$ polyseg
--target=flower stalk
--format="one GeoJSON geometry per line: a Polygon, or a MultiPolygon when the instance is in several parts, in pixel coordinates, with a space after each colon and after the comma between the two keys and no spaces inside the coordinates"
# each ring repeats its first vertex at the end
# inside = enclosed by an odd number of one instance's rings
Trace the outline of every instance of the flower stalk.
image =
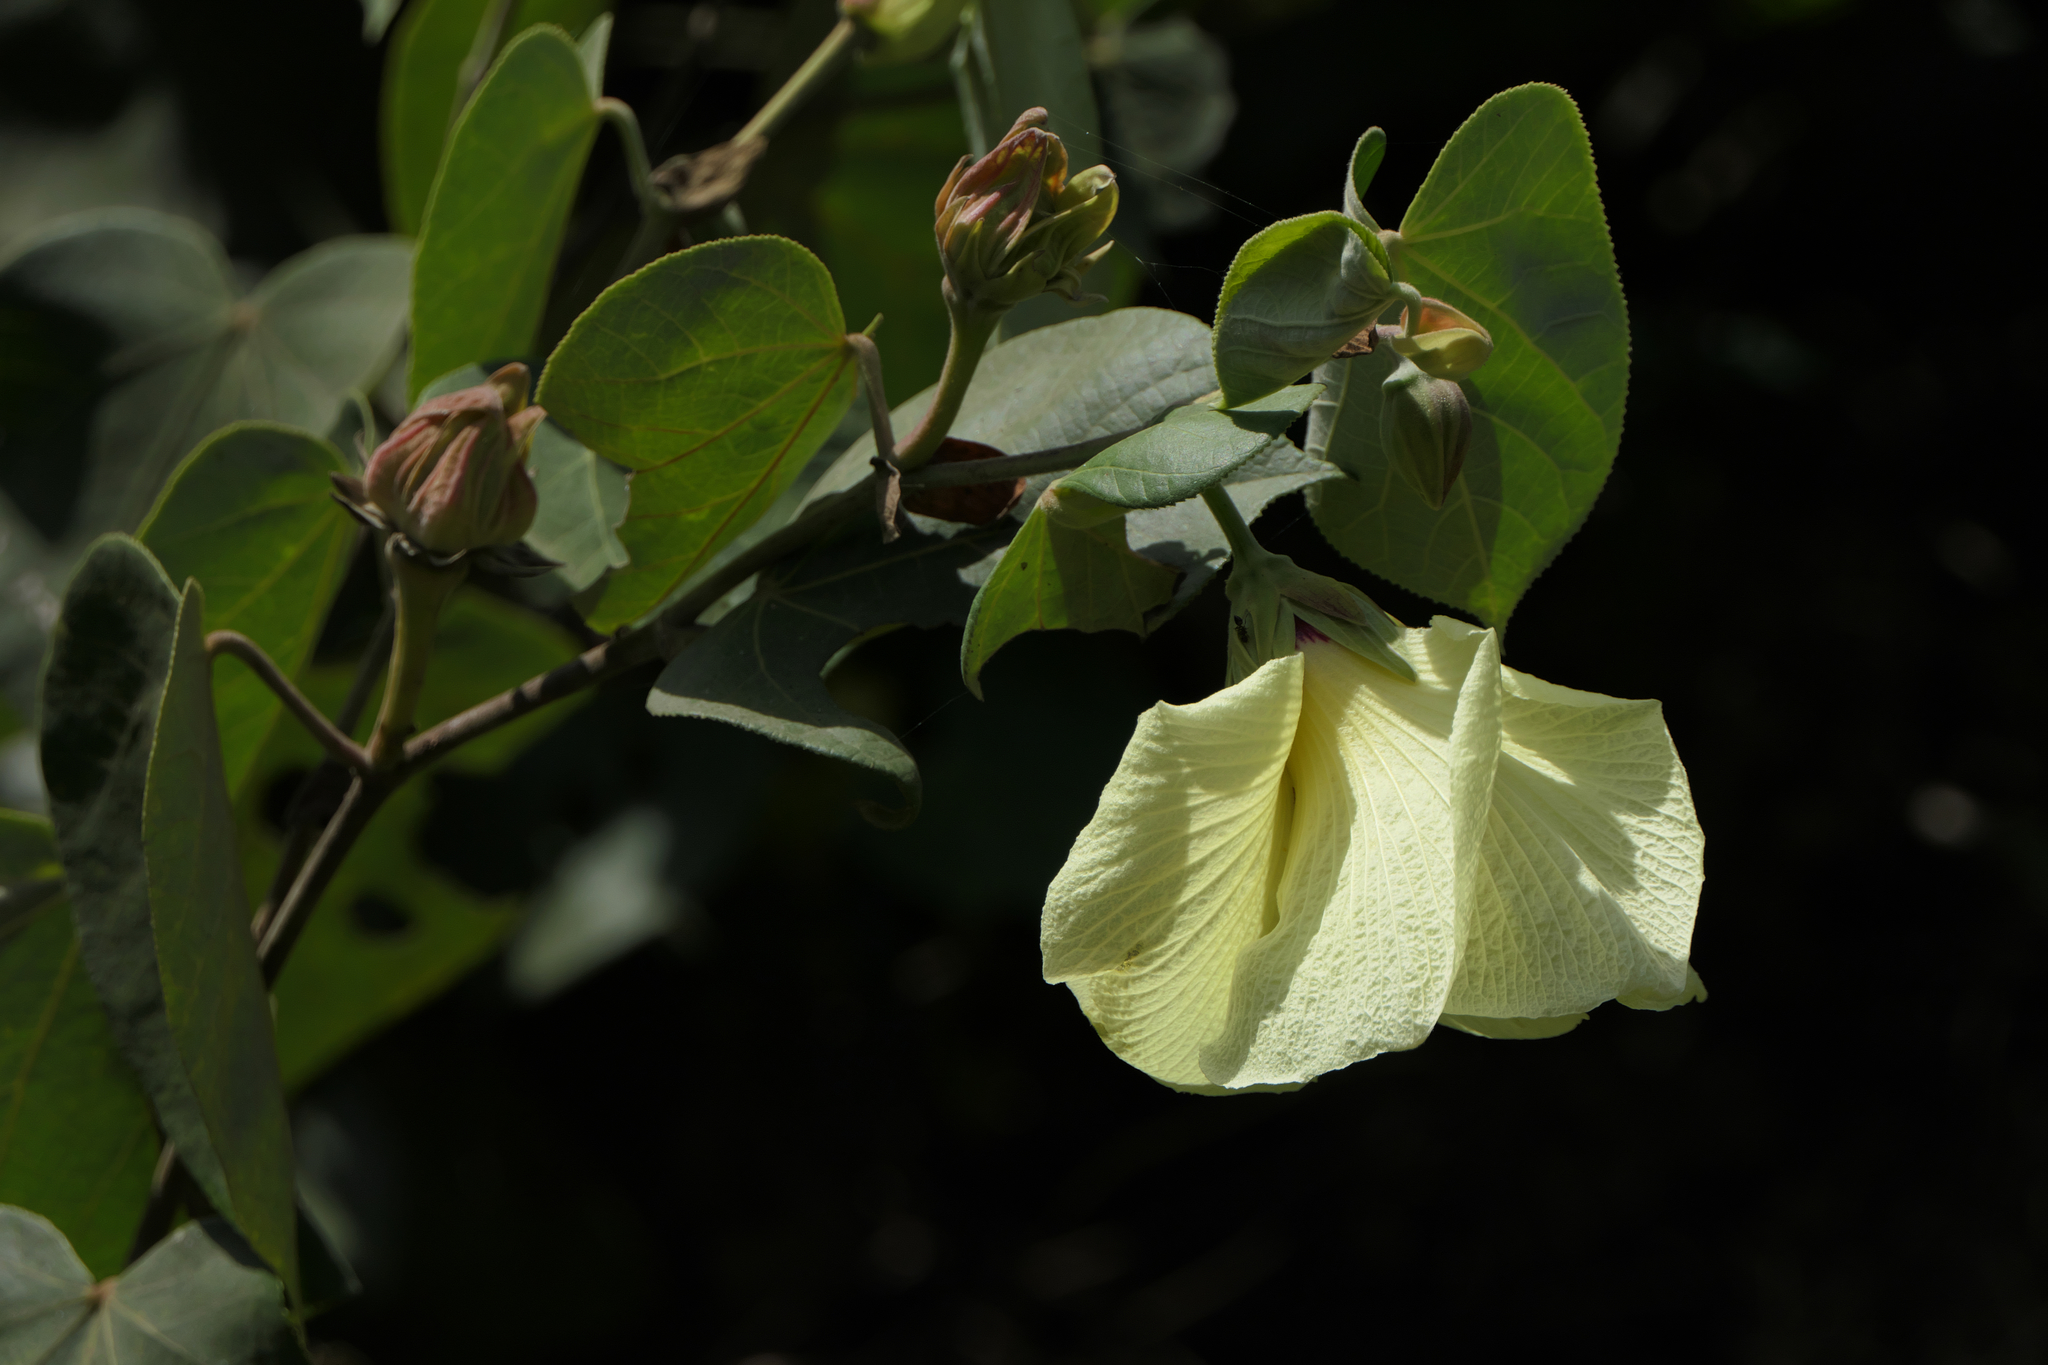
{"type": "Polygon", "coordinates": [[[412,733],[418,701],[442,610],[467,573],[466,561],[439,568],[402,548],[396,534],[387,539],[384,553],[391,570],[396,607],[396,629],[384,696],[368,749],[370,768],[382,772],[395,767],[403,755],[404,741],[412,733]]]}

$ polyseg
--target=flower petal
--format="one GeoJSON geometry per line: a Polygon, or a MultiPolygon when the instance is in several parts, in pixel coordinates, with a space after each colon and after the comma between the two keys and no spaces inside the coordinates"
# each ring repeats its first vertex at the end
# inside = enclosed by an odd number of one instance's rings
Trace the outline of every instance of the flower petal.
{"type": "Polygon", "coordinates": [[[1703,843],[1685,774],[1655,701],[1629,701],[1568,689],[1504,668],[1503,740],[1472,916],[1446,1010],[1463,1015],[1544,1019],[1576,1014],[1617,996],[1665,1000],[1684,991],[1693,922],[1703,875],[1703,843]]]}
{"type": "Polygon", "coordinates": [[[1221,1031],[1229,1002],[1232,971],[1240,951],[1269,925],[1288,807],[1284,774],[1301,706],[1303,660],[1288,656],[1270,661],[1242,681],[1190,706],[1158,705],[1143,714],[1093,817],[1047,892],[1041,935],[1045,979],[1068,984],[1106,1043],[1128,1061],[1169,1084],[1200,1087],[1208,1082],[1197,1061],[1198,1049],[1221,1031]]]}
{"type": "Polygon", "coordinates": [[[1406,683],[1330,641],[1306,641],[1302,712],[1288,771],[1294,785],[1295,813],[1279,890],[1279,919],[1272,931],[1244,950],[1232,985],[1228,1031],[1200,1053],[1209,1080],[1233,1087],[1301,1081],[1385,1051],[1412,1047],[1424,1040],[1442,1012],[1454,965],[1457,925],[1453,839],[1459,820],[1453,793],[1478,787],[1470,768],[1490,767],[1499,729],[1481,724],[1471,745],[1452,742],[1478,698],[1464,695],[1475,656],[1493,640],[1490,633],[1461,628],[1406,631],[1395,646],[1416,668],[1418,681],[1406,683]]]}

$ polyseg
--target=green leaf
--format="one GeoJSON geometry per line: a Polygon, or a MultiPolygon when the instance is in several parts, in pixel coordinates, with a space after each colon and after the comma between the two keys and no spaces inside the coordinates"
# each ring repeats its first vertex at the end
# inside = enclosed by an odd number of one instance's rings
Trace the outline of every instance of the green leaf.
{"type": "Polygon", "coordinates": [[[173,467],[203,436],[237,419],[261,418],[320,432],[330,428],[352,391],[373,385],[397,351],[406,316],[410,248],[401,238],[351,236],[323,243],[283,263],[244,298],[219,243],[195,224],[145,209],[112,209],[76,215],[52,223],[0,264],[0,372],[31,364],[16,348],[41,348],[54,328],[84,348],[80,356],[106,378],[93,401],[64,385],[25,384],[8,393],[9,459],[88,466],[84,490],[68,525],[76,538],[137,525],[173,467]]]}
{"type": "Polygon", "coordinates": [[[1374,232],[1339,213],[1324,211],[1274,223],[1249,239],[1234,258],[1218,299],[1214,340],[1216,370],[1226,406],[1241,406],[1300,379],[1382,314],[1393,297],[1386,250],[1374,232]]]}
{"type": "MultiPolygon", "coordinates": [[[[167,1018],[179,1062],[224,1175],[221,1188],[205,1191],[298,1298],[295,1162],[273,1037],[269,995],[258,964],[234,837],[234,820],[222,767],[203,621],[203,589],[188,580],[177,622],[175,644],[149,760],[143,827],[150,911],[167,1018]]],[[[166,1131],[182,1152],[193,1139],[166,1118],[166,1131]]],[[[156,1091],[163,1082],[145,1070],[144,1083],[156,1091]]]]}
{"type": "Polygon", "coordinates": [[[580,177],[600,123],[580,54],[566,33],[550,25],[527,30],[506,47],[455,124],[425,211],[412,290],[413,342],[407,392],[417,394],[427,380],[466,363],[525,356],[532,350],[580,177]]]}
{"type": "Polygon", "coordinates": [[[1377,233],[1378,226],[1364,206],[1363,200],[1378,169],[1384,158],[1387,139],[1383,130],[1376,126],[1367,129],[1355,145],[1345,184],[1344,201],[1346,215],[1377,233]]]}
{"type": "Polygon", "coordinates": [[[1066,143],[1071,168],[1078,170],[1100,164],[1100,120],[1087,63],[1086,44],[1069,0],[977,0],[973,22],[964,31],[966,59],[959,64],[963,120],[976,153],[984,152],[1007,132],[1017,116],[1030,107],[1041,106],[1049,110],[1049,129],[1066,143]]]}
{"type": "Polygon", "coordinates": [[[304,1360],[286,1315],[282,1288],[227,1225],[213,1218],[180,1227],[115,1279],[98,1286],[62,1235],[49,1221],[25,1210],[0,1205],[0,1360],[10,1365],[97,1365],[101,1362],[141,1365],[273,1365],[304,1360]]]}
{"type": "Polygon", "coordinates": [[[864,800],[860,808],[873,822],[893,829],[914,821],[922,794],[917,765],[899,739],[883,726],[848,713],[833,700],[821,677],[828,663],[851,644],[897,625],[932,627],[963,621],[973,593],[961,576],[1012,533],[1009,521],[943,538],[912,532],[885,546],[871,523],[859,523],[762,573],[753,594],[668,664],[647,700],[651,714],[716,719],[868,769],[895,781],[901,797],[898,808],[864,800]]]}
{"type": "MultiPolygon", "coordinates": [[[[388,49],[380,101],[380,144],[387,213],[396,231],[419,233],[447,136],[455,119],[460,72],[473,51],[494,0],[413,0],[398,24],[388,49]]],[[[610,6],[606,0],[517,0],[504,23],[499,44],[535,24],[552,23],[578,34],[610,6]]]]}
{"type": "MultiPolygon", "coordinates": [[[[547,575],[569,593],[581,592],[609,570],[625,566],[630,557],[615,533],[628,508],[629,488],[625,472],[592,452],[549,419],[535,429],[528,459],[539,503],[535,521],[524,539],[532,548],[563,565],[547,575]]],[[[488,377],[480,365],[471,364],[452,371],[427,384],[418,397],[423,400],[484,383],[488,377]]]]}
{"type": "Polygon", "coordinates": [[[631,507],[618,532],[632,562],[613,575],[591,625],[605,631],[647,613],[765,510],[797,475],[851,402],[855,378],[842,315],[831,277],[816,257],[794,242],[772,236],[716,240],[663,258],[607,289],[573,325],[547,365],[538,400],[572,435],[633,473],[631,507]]]}
{"type": "Polygon", "coordinates": [[[1027,631],[1064,628],[1088,631],[1119,629],[1145,635],[1147,613],[1171,601],[1177,572],[1133,553],[1127,546],[1124,517],[1081,530],[1053,521],[1036,506],[974,599],[963,636],[961,658],[963,682],[978,698],[982,693],[978,675],[1000,646],[1027,631]]]}
{"type": "MultiPolygon", "coordinates": [[[[207,439],[179,467],[137,534],[174,582],[195,579],[205,588],[206,630],[233,630],[246,635],[264,649],[289,678],[307,664],[355,545],[357,525],[332,501],[329,474],[353,471],[331,444],[308,433],[268,422],[231,425],[207,439]]],[[[282,709],[273,692],[247,666],[232,660],[220,664],[214,690],[227,784],[237,790],[282,709]]]]}
{"type": "Polygon", "coordinates": [[[115,1040],[149,1095],[165,1132],[171,1135],[189,1172],[209,1197],[227,1204],[227,1182],[167,1019],[151,921],[149,875],[144,856],[144,803],[152,739],[173,649],[180,599],[148,552],[126,536],[108,536],[93,544],[68,587],[42,679],[40,757],[84,968],[105,1010],[115,1040]]]}
{"type": "Polygon", "coordinates": [[[148,1102],[115,1044],[104,1013],[80,965],[78,945],[65,897],[41,892],[35,881],[62,876],[49,822],[13,811],[0,811],[0,1202],[31,1206],[65,1230],[90,1268],[102,1277],[119,1271],[143,1207],[158,1146],[148,1102]]]}
{"type": "MultiPolygon", "coordinates": [[[[419,838],[435,801],[432,784],[412,781],[388,798],[340,868],[275,984],[278,1056],[287,1091],[296,1091],[362,1042],[430,1000],[493,953],[518,920],[515,900],[479,895],[423,858],[419,838]]],[[[573,657],[578,645],[565,632],[525,610],[477,592],[462,592],[445,613],[420,703],[419,722],[428,726],[573,657]]],[[[287,797],[324,754],[297,724],[275,728],[236,804],[245,881],[253,897],[266,889],[284,843],[266,815],[267,794],[287,797]]],[[[574,712],[578,698],[539,710],[454,752],[436,771],[479,774],[499,771],[522,749],[574,712]]],[[[303,689],[330,716],[348,690],[353,669],[329,666],[309,670],[303,689]]],[[[364,732],[378,705],[374,695],[364,713],[364,732]]]]}
{"type": "Polygon", "coordinates": [[[1286,430],[1306,412],[1322,386],[1310,383],[1285,389],[1238,408],[1224,409],[1198,404],[1169,411],[1163,421],[1102,451],[1059,481],[1059,487],[1088,493],[1108,503],[1127,508],[1158,508],[1180,502],[1224,481],[1228,475],[1285,436],[1286,430]]]}
{"type": "Polygon", "coordinates": [[[1568,95],[1552,85],[1526,85],[1489,99],[1451,138],[1403,219],[1397,264],[1415,287],[1466,312],[1489,329],[1496,345],[1491,358],[1464,385],[1475,418],[1463,475],[1438,512],[1407,488],[1378,444],[1379,378],[1388,359],[1375,355],[1331,363],[1318,374],[1329,390],[1311,414],[1309,449],[1340,465],[1355,481],[1320,484],[1310,497],[1318,527],[1347,558],[1405,587],[1499,625],[1587,515],[1609,471],[1620,440],[1629,358],[1627,316],[1583,124],[1568,95]]]}

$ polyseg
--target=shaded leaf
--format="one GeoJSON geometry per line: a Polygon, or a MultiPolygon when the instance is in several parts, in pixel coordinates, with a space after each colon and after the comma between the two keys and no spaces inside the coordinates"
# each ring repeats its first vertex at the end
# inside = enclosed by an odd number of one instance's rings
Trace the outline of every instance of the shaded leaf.
{"type": "Polygon", "coordinates": [[[961,664],[963,681],[978,698],[982,693],[978,675],[1000,646],[1027,631],[1064,628],[1088,631],[1119,629],[1144,635],[1147,613],[1170,602],[1177,572],[1131,552],[1126,543],[1124,517],[1082,530],[1049,519],[1043,509],[1035,507],[974,599],[962,639],[961,664]]]}
{"type": "Polygon", "coordinates": [[[1239,105],[1231,90],[1229,56],[1224,44],[1184,16],[1174,15],[1133,27],[1103,26],[1095,36],[1096,64],[1106,107],[1126,164],[1137,163],[1152,173],[1123,182],[1125,195],[1140,196],[1150,226],[1162,231],[1180,231],[1200,225],[1216,213],[1211,200],[1179,184],[1183,177],[1191,182],[1223,146],[1239,105]]]}
{"type": "MultiPolygon", "coordinates": [[[[142,834],[147,863],[149,905],[166,1014],[179,1061],[223,1174],[223,1188],[205,1191],[298,1298],[294,1158],[277,1063],[269,1000],[250,930],[251,910],[241,884],[231,805],[222,767],[203,622],[203,589],[188,580],[176,625],[175,643],[149,760],[142,834]]],[[[200,1142],[165,1115],[165,1131],[181,1151],[200,1142]]],[[[154,1094],[171,1083],[145,1069],[141,1079],[154,1094]]]]}
{"type": "Polygon", "coordinates": [[[981,155],[1007,132],[1018,115],[1035,105],[1046,108],[1051,116],[1047,127],[1066,143],[1070,166],[1077,170],[1100,164],[1100,120],[1087,63],[1085,43],[1071,5],[1065,0],[977,0],[973,21],[962,29],[966,60],[959,62],[961,111],[974,152],[981,155]]]}
{"type": "MultiPolygon", "coordinates": [[[[277,1052],[287,1091],[296,1091],[363,1041],[430,1000],[495,951],[516,923],[516,901],[476,893],[423,858],[418,841],[435,801],[432,784],[415,781],[400,788],[385,802],[337,873],[275,984],[277,1052]]],[[[428,726],[572,657],[578,646],[565,632],[519,607],[477,592],[462,592],[445,613],[420,703],[419,722],[428,726]]],[[[246,885],[252,897],[263,893],[282,848],[280,833],[267,821],[265,795],[275,788],[287,796],[323,756],[316,743],[295,724],[276,727],[236,805],[246,885]]],[[[574,712],[581,699],[573,698],[533,713],[452,753],[436,771],[486,773],[499,770],[522,749],[574,712]]],[[[333,666],[312,668],[303,681],[308,697],[331,716],[347,691],[353,670],[333,666]]],[[[357,738],[364,738],[378,703],[373,695],[357,738]]]]}
{"type": "Polygon", "coordinates": [[[1284,389],[1237,408],[1221,410],[1203,403],[1168,411],[1164,420],[1091,457],[1084,465],[1059,480],[1061,489],[1075,489],[1126,509],[1162,507],[1191,498],[1222,482],[1240,466],[1285,437],[1286,430],[1305,413],[1321,387],[1312,383],[1284,389]]]}
{"type": "Polygon", "coordinates": [[[33,1213],[0,1205],[0,1361],[57,1365],[196,1365],[272,1365],[305,1360],[287,1320],[281,1286],[223,1221],[210,1219],[181,1226],[118,1277],[97,1286],[57,1228],[33,1213]]]}
{"type": "Polygon", "coordinates": [[[30,1206],[63,1229],[93,1272],[105,1276],[119,1271],[145,1200],[158,1145],[147,1099],[118,1051],[101,1007],[83,970],[67,903],[61,894],[35,901],[22,894],[38,879],[62,876],[48,821],[0,810],[0,1202],[30,1206]]]}
{"type": "Polygon", "coordinates": [[[1464,384],[1473,412],[1473,437],[1462,476],[1437,512],[1407,487],[1378,443],[1379,356],[1331,362],[1320,375],[1329,391],[1312,412],[1309,448],[1342,467],[1356,481],[1321,484],[1310,497],[1318,527],[1348,559],[1405,587],[1498,624],[1586,517],[1609,471],[1620,439],[1629,360],[1627,318],[1585,129],[1568,95],[1553,86],[1528,84],[1491,98],[1460,128],[1440,155],[1403,220],[1396,261],[1405,279],[1485,324],[1494,338],[1493,356],[1464,384]]]}
{"type": "Polygon", "coordinates": [[[1249,238],[1234,258],[1217,301],[1214,343],[1218,381],[1227,405],[1240,406],[1299,380],[1379,316],[1393,298],[1386,250],[1373,232],[1341,214],[1325,211],[1275,223],[1249,238]]]}
{"type": "MultiPolygon", "coordinates": [[[[493,0],[413,0],[397,26],[388,49],[380,99],[380,142],[386,209],[394,229],[408,234],[420,231],[445,142],[455,118],[460,71],[475,46],[493,0]]],[[[609,6],[606,0],[515,0],[499,36],[499,46],[536,24],[552,23],[578,34],[609,6]]]]}
{"type": "Polygon", "coordinates": [[[531,1003],[549,999],[625,953],[678,929],[685,902],[666,874],[673,833],[668,817],[657,807],[632,806],[565,853],[550,882],[537,896],[506,956],[506,981],[514,996],[531,1003]]]}
{"type": "MultiPolygon", "coordinates": [[[[622,567],[630,560],[615,531],[628,509],[629,489],[625,472],[592,452],[549,419],[534,430],[528,463],[536,488],[539,510],[524,540],[535,550],[562,565],[547,576],[574,594],[593,584],[606,570],[622,567]]],[[[466,365],[432,381],[419,394],[422,400],[484,383],[488,377],[480,365],[466,365]]]]}
{"type": "MultiPolygon", "coordinates": [[[[211,435],[180,466],[137,534],[176,583],[195,578],[205,590],[206,630],[237,630],[261,646],[289,678],[306,666],[356,543],[356,523],[332,501],[329,475],[353,470],[333,446],[309,433],[271,423],[240,423],[211,435]]],[[[221,663],[213,686],[225,774],[230,791],[238,788],[282,708],[272,690],[238,660],[221,663]]]]}
{"type": "Polygon", "coordinates": [[[833,281],[817,258],[794,242],[770,236],[717,240],[665,257],[609,288],[573,325],[547,365],[538,400],[565,429],[606,458],[633,471],[631,508],[618,530],[631,562],[613,575],[591,622],[602,631],[644,615],[769,507],[834,427],[854,396],[854,373],[833,281]]]}
{"type": "Polygon", "coordinates": [[[884,546],[871,524],[859,523],[762,573],[753,594],[668,664],[647,700],[652,714],[715,719],[860,766],[894,781],[901,796],[897,809],[863,801],[862,812],[879,825],[897,827],[915,819],[922,786],[915,762],[898,738],[883,726],[847,712],[834,701],[822,680],[823,669],[846,647],[887,627],[904,624],[927,628],[963,621],[974,594],[960,575],[1012,534],[1007,520],[945,538],[911,532],[884,546]]]}
{"type": "Polygon", "coordinates": [[[574,197],[600,121],[580,54],[566,33],[550,25],[525,30],[508,45],[456,122],[424,213],[412,292],[412,347],[407,391],[416,395],[430,378],[469,363],[524,356],[532,350],[574,197]]]}
{"type": "Polygon", "coordinates": [[[259,417],[318,432],[330,428],[351,390],[370,387],[395,355],[405,321],[411,248],[401,238],[351,237],[332,239],[284,262],[244,298],[218,242],[194,223],[141,209],[113,209],[61,218],[27,241],[0,268],[0,347],[41,344],[32,328],[50,324],[84,338],[105,386],[88,407],[60,384],[43,405],[31,391],[9,432],[9,458],[87,465],[86,484],[70,525],[75,536],[135,527],[175,464],[205,435],[233,421],[259,417]]]}
{"type": "Polygon", "coordinates": [[[144,808],[150,749],[171,658],[180,599],[148,552],[126,536],[107,536],[94,544],[69,585],[51,643],[42,685],[40,757],[84,968],[105,1010],[116,1042],[152,1100],[159,1121],[178,1146],[188,1172],[218,1206],[230,1206],[226,1178],[177,1051],[158,971],[144,852],[144,808]]]}

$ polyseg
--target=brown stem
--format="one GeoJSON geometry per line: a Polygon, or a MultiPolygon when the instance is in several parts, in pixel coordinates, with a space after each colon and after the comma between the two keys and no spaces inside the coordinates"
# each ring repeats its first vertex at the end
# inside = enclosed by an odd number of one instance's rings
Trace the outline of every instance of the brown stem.
{"type": "Polygon", "coordinates": [[[350,768],[359,770],[368,766],[369,757],[366,751],[324,717],[253,640],[234,631],[213,631],[204,638],[208,655],[227,654],[242,661],[277,695],[287,709],[335,759],[350,768]]]}
{"type": "Polygon", "coordinates": [[[306,921],[352,845],[378,807],[396,785],[396,781],[379,772],[357,774],[265,931],[257,951],[266,984],[274,983],[306,921]]]}

